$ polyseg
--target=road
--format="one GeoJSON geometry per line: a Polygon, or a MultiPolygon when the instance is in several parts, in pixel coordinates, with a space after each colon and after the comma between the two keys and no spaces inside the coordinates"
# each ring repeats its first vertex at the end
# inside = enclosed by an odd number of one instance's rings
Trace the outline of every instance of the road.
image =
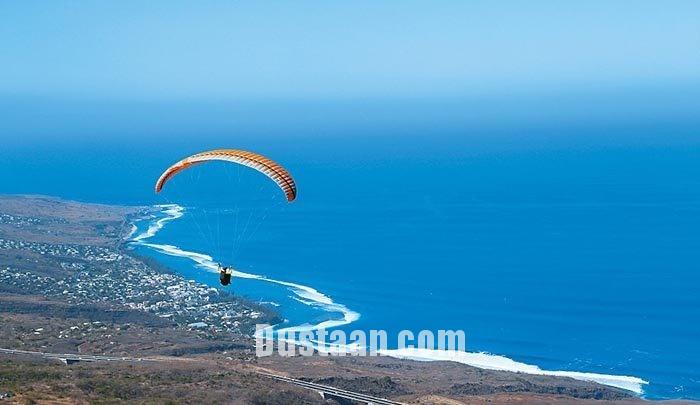
{"type": "MultiPolygon", "coordinates": [[[[322,397],[332,399],[338,399],[374,405],[403,405],[402,403],[333,387],[260,371],[250,370],[252,372],[264,377],[296,385],[300,387],[318,392],[322,397]]],[[[116,357],[95,355],[50,353],[0,348],[0,354],[33,356],[59,360],[67,364],[83,361],[88,362],[128,362],[132,363],[162,361],[168,361],[168,358],[126,357],[116,357]]],[[[177,361],[182,361],[182,358],[178,358],[177,361]]]]}
{"type": "Polygon", "coordinates": [[[321,394],[325,398],[339,398],[375,405],[403,405],[402,403],[359,393],[336,388],[324,385],[318,384],[283,376],[260,372],[256,372],[261,375],[280,381],[286,382],[305,388],[315,390],[321,394]]]}
{"type": "Polygon", "coordinates": [[[70,361],[78,361],[95,362],[99,361],[114,362],[131,362],[158,361],[155,359],[127,357],[116,357],[93,355],[71,354],[65,354],[51,353],[27,351],[23,350],[6,349],[0,348],[0,353],[15,355],[24,355],[37,356],[52,359],[57,359],[65,362],[70,361]]]}

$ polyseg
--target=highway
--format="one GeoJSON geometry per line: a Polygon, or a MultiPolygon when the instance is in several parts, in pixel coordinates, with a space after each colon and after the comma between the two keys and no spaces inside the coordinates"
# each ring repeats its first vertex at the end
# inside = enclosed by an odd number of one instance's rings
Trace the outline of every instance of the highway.
{"type": "Polygon", "coordinates": [[[15,355],[22,355],[37,356],[45,358],[62,360],[63,362],[72,361],[78,361],[95,362],[99,361],[108,362],[129,362],[158,361],[154,359],[127,357],[116,357],[93,355],[71,354],[65,354],[51,353],[27,351],[23,350],[7,349],[0,348],[0,353],[15,355]]]}
{"type": "Polygon", "coordinates": [[[276,380],[290,383],[298,386],[317,391],[325,398],[340,398],[373,405],[403,405],[403,403],[350,391],[324,385],[318,384],[296,379],[268,373],[256,372],[259,374],[276,380]]]}

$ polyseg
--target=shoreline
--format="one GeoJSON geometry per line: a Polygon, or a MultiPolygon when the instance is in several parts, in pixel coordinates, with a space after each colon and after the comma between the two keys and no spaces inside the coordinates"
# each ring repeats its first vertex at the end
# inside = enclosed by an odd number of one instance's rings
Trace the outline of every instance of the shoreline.
{"type": "MultiPolygon", "coordinates": [[[[0,338],[13,349],[97,355],[173,356],[166,372],[173,370],[187,378],[207,377],[202,380],[210,382],[225,369],[226,381],[218,390],[221,399],[244,395],[275,399],[289,390],[286,386],[270,386],[261,394],[259,380],[244,375],[247,368],[270,370],[304,380],[412,403],[472,403],[512,404],[526,398],[552,404],[627,405],[647,403],[645,399],[629,391],[567,376],[541,375],[516,371],[500,371],[453,361],[414,361],[421,358],[401,359],[387,356],[369,357],[335,356],[291,357],[255,357],[249,336],[176,325],[172,318],[163,318],[142,308],[123,310],[118,302],[111,302],[112,294],[95,293],[99,304],[81,299],[73,302],[60,293],[46,297],[45,290],[15,289],[4,281],[0,285],[0,326],[0,338]],[[230,391],[237,381],[251,381],[243,391],[230,391]],[[193,368],[185,368],[182,360],[192,361],[193,368]]],[[[129,227],[126,218],[147,217],[152,207],[115,207],[104,212],[105,205],[97,206],[44,197],[34,199],[0,195],[0,215],[12,210],[13,222],[0,223],[0,239],[28,241],[18,248],[45,252],[35,258],[58,264],[59,270],[74,271],[72,266],[63,268],[61,264],[69,258],[42,239],[55,240],[60,233],[60,249],[69,249],[76,263],[93,263],[93,271],[86,273],[88,279],[101,274],[119,260],[119,252],[124,249],[129,227]],[[104,249],[87,255],[74,248],[95,242],[104,249]],[[61,232],[44,232],[44,226],[61,232]],[[35,245],[37,238],[44,245],[35,245]]],[[[38,392],[48,398],[60,391],[59,398],[84,398],[92,394],[81,389],[95,376],[105,375],[109,384],[119,384],[128,390],[143,386],[133,375],[156,376],[163,371],[143,364],[124,370],[114,364],[69,366],[54,364],[33,363],[0,355],[0,363],[20,377],[13,392],[32,397],[38,392]],[[71,372],[75,366],[83,370],[83,380],[74,382],[68,391],[50,380],[32,380],[32,371],[49,370],[55,374],[71,372]]],[[[178,272],[149,255],[142,261],[135,251],[129,251],[127,256],[142,263],[148,280],[155,273],[171,273],[186,281],[178,272]]],[[[175,390],[187,387],[164,376],[163,391],[134,390],[127,399],[148,398],[153,395],[169,396],[175,390]]],[[[53,286],[51,267],[40,266],[37,270],[33,256],[29,266],[53,286]]],[[[307,403],[321,403],[318,398],[297,393],[307,403]]],[[[142,287],[141,275],[131,281],[133,286],[142,287]]],[[[28,271],[19,271],[8,276],[27,275],[28,271]]],[[[29,278],[27,286],[35,285],[36,279],[29,278]]],[[[190,398],[192,394],[188,392],[178,399],[190,398]]],[[[662,403],[693,403],[689,400],[662,403]]],[[[493,355],[485,355],[488,361],[493,361],[493,355]]]]}
{"type": "MultiPolygon", "coordinates": [[[[628,391],[642,398],[644,394],[643,386],[650,384],[646,380],[634,376],[606,374],[564,370],[544,370],[535,365],[525,364],[500,355],[482,352],[457,352],[453,353],[431,349],[388,349],[379,354],[399,359],[430,362],[448,361],[488,370],[571,378],[582,381],[592,382],[628,391]]],[[[343,314],[343,319],[324,321],[314,325],[306,324],[275,329],[274,332],[300,332],[334,328],[350,324],[358,319],[360,315],[339,303],[335,303],[330,297],[309,286],[269,278],[244,272],[234,271],[235,277],[277,284],[287,288],[302,299],[310,300],[308,305],[316,305],[330,312],[338,312],[343,314]]],[[[144,242],[154,236],[170,222],[178,219],[187,214],[185,208],[173,204],[154,206],[161,209],[162,218],[154,218],[145,231],[133,239],[135,243],[149,248],[161,254],[189,259],[195,263],[194,265],[206,271],[216,272],[216,265],[211,256],[201,253],[188,251],[170,244],[154,244],[144,242]]],[[[358,350],[349,344],[341,348],[331,344],[323,347],[294,340],[292,343],[325,352],[340,351],[350,354],[358,350]]]]}

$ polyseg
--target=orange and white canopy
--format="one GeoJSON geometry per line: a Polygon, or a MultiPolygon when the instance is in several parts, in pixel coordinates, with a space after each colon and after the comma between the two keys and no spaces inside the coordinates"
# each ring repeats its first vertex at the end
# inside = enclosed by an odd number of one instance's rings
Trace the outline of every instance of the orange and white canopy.
{"type": "Polygon", "coordinates": [[[275,182],[282,190],[285,194],[287,201],[291,202],[295,200],[297,193],[295,182],[289,172],[283,167],[269,158],[256,153],[247,151],[230,149],[220,149],[200,153],[187,157],[177,162],[165,170],[158,180],[155,186],[156,193],[160,192],[167,181],[180,172],[196,164],[212,161],[225,161],[240,164],[256,170],[264,174],[275,182]]]}

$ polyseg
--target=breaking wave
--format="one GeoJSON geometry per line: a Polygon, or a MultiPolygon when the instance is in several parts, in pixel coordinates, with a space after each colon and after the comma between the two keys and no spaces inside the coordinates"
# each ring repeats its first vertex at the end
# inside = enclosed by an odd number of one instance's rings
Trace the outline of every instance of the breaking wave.
{"type": "Polygon", "coordinates": [[[487,353],[446,350],[437,350],[413,348],[400,349],[379,350],[379,354],[397,358],[421,361],[452,361],[483,369],[516,372],[530,374],[573,378],[573,379],[598,383],[631,391],[639,394],[643,394],[643,386],[649,382],[637,377],[568,371],[556,371],[544,370],[536,366],[518,362],[506,357],[487,353]]]}
{"type": "MultiPolygon", "coordinates": [[[[165,226],[166,223],[177,219],[184,215],[184,208],[175,204],[167,204],[163,205],[156,205],[157,208],[161,208],[162,212],[165,216],[154,221],[150,224],[147,230],[133,238],[132,241],[137,242],[145,240],[152,237],[165,226]]],[[[132,229],[132,234],[135,232],[132,229]]]]}

